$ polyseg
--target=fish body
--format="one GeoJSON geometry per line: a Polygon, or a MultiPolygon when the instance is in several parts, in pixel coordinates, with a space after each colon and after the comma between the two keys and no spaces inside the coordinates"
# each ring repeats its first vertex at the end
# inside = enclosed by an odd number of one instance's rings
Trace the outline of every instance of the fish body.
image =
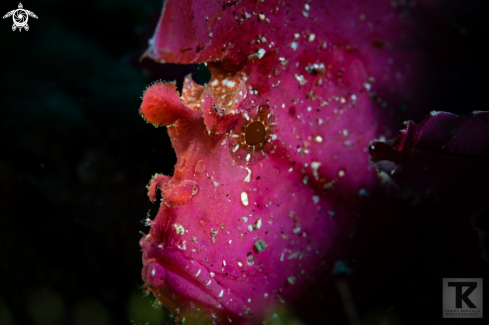
{"type": "Polygon", "coordinates": [[[147,287],[177,317],[208,317],[211,322],[255,324],[272,315],[277,307],[295,302],[324,275],[333,272],[338,261],[348,258],[351,236],[355,233],[358,217],[364,213],[370,189],[380,182],[376,172],[369,164],[368,144],[373,139],[391,136],[404,116],[400,108],[408,98],[415,101],[419,96],[420,84],[413,82],[425,68],[421,54],[413,39],[413,19],[386,1],[314,1],[252,1],[224,2],[166,1],[162,16],[146,55],[159,62],[186,63],[206,62],[213,78],[205,85],[198,85],[187,75],[180,96],[174,83],[156,82],[145,91],[140,111],[145,120],[157,126],[166,126],[178,159],[173,177],[155,174],[148,186],[148,194],[153,202],[161,191],[161,205],[156,218],[149,221],[150,231],[139,241],[143,251],[143,278],[147,287]]]}

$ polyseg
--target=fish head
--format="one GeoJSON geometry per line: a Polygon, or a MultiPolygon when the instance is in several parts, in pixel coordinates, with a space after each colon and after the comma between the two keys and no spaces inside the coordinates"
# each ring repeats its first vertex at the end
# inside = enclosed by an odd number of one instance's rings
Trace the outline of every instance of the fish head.
{"type": "MultiPolygon", "coordinates": [[[[389,120],[379,111],[387,105],[399,105],[412,88],[413,69],[400,64],[396,71],[385,71],[389,58],[404,62],[418,58],[417,52],[407,53],[398,39],[399,22],[386,20],[373,31],[345,22],[344,16],[373,13],[373,9],[363,4],[354,9],[345,4],[246,1],[220,5],[194,1],[168,1],[147,54],[156,61],[185,63],[206,62],[212,77],[206,85],[198,85],[189,75],[185,78],[181,95],[177,92],[175,82],[155,82],[145,91],[140,111],[146,121],[156,126],[166,126],[177,158],[173,177],[155,174],[148,186],[148,195],[153,202],[161,191],[161,205],[156,218],[148,223],[152,229],[139,241],[143,251],[143,278],[148,289],[177,316],[204,313],[215,319],[257,322],[273,312],[277,306],[295,301],[323,275],[335,271],[335,263],[348,256],[349,241],[370,189],[379,179],[369,164],[368,142],[389,132],[389,120]],[[181,27],[186,18],[193,28],[181,27]],[[402,73],[405,78],[397,78],[395,73],[402,73]]],[[[379,6],[375,15],[387,16],[393,9],[389,6],[379,6]]]]}

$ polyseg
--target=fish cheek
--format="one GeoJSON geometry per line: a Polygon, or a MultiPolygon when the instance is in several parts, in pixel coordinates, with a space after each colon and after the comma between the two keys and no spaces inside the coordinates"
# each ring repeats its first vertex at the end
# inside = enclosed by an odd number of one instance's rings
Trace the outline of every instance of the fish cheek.
{"type": "Polygon", "coordinates": [[[274,153],[274,146],[273,141],[277,139],[276,131],[276,119],[269,105],[252,105],[249,109],[242,112],[240,117],[232,129],[229,135],[229,148],[232,157],[237,164],[243,166],[247,166],[255,164],[269,155],[274,153]]]}
{"type": "Polygon", "coordinates": [[[190,200],[193,196],[197,195],[199,191],[199,187],[197,182],[190,180],[186,180],[177,185],[169,183],[164,189],[163,192],[163,198],[165,202],[168,206],[175,207],[179,206],[185,203],[190,200]]]}

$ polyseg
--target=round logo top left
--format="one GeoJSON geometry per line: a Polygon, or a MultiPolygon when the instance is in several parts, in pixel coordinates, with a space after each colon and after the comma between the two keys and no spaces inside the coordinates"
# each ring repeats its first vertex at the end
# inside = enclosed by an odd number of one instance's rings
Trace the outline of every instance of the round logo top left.
{"type": "Polygon", "coordinates": [[[11,16],[13,20],[12,31],[15,31],[17,28],[20,32],[23,28],[27,31],[29,30],[28,21],[29,16],[37,19],[38,17],[31,11],[24,9],[22,3],[19,3],[18,8],[10,11],[6,13],[3,17],[3,19],[7,18],[11,16]]]}

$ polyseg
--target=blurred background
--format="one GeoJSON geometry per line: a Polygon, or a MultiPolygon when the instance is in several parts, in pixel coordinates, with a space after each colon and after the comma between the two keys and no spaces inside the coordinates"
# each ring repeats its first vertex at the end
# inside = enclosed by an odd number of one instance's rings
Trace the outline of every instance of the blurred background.
{"type": "MultiPolygon", "coordinates": [[[[150,210],[154,217],[158,207],[149,203],[145,187],[154,172],[172,175],[176,158],[165,130],[155,128],[145,123],[138,113],[142,92],[150,82],[160,79],[176,80],[180,88],[184,76],[192,72],[197,82],[204,83],[209,79],[208,71],[201,65],[178,66],[156,64],[147,59],[138,61],[156,25],[162,5],[161,0],[90,0],[74,2],[47,0],[23,2],[24,8],[33,11],[39,18],[29,18],[30,31],[12,32],[12,18],[0,20],[0,303],[0,325],[29,324],[40,325],[71,324],[75,325],[168,324],[168,312],[143,293],[141,275],[140,231],[148,231],[141,222],[150,210]]],[[[485,12],[473,6],[477,1],[447,1],[453,18],[437,29],[438,34],[419,35],[426,42],[452,42],[433,59],[440,74],[440,87],[446,95],[437,97],[443,110],[460,113],[487,109],[489,52],[486,48],[489,37],[485,12]]],[[[413,320],[409,305],[393,310],[385,297],[358,308],[363,324],[409,324],[413,320]]],[[[469,230],[462,234],[477,248],[467,257],[475,266],[474,275],[487,274],[487,267],[479,256],[476,235],[469,230]]],[[[1,15],[18,7],[18,1],[1,1],[1,15]]],[[[427,302],[412,305],[416,308],[438,306],[439,297],[429,296],[427,302]]],[[[432,324],[464,324],[461,320],[445,320],[435,317],[425,322],[432,324]]],[[[347,317],[341,316],[330,323],[347,324],[347,317]]],[[[427,250],[428,258],[437,254],[437,249],[427,250]]],[[[461,260],[446,264],[449,269],[461,260]]],[[[450,241],[449,232],[443,240],[450,241]]],[[[300,324],[295,318],[291,323],[300,324]]]]}

